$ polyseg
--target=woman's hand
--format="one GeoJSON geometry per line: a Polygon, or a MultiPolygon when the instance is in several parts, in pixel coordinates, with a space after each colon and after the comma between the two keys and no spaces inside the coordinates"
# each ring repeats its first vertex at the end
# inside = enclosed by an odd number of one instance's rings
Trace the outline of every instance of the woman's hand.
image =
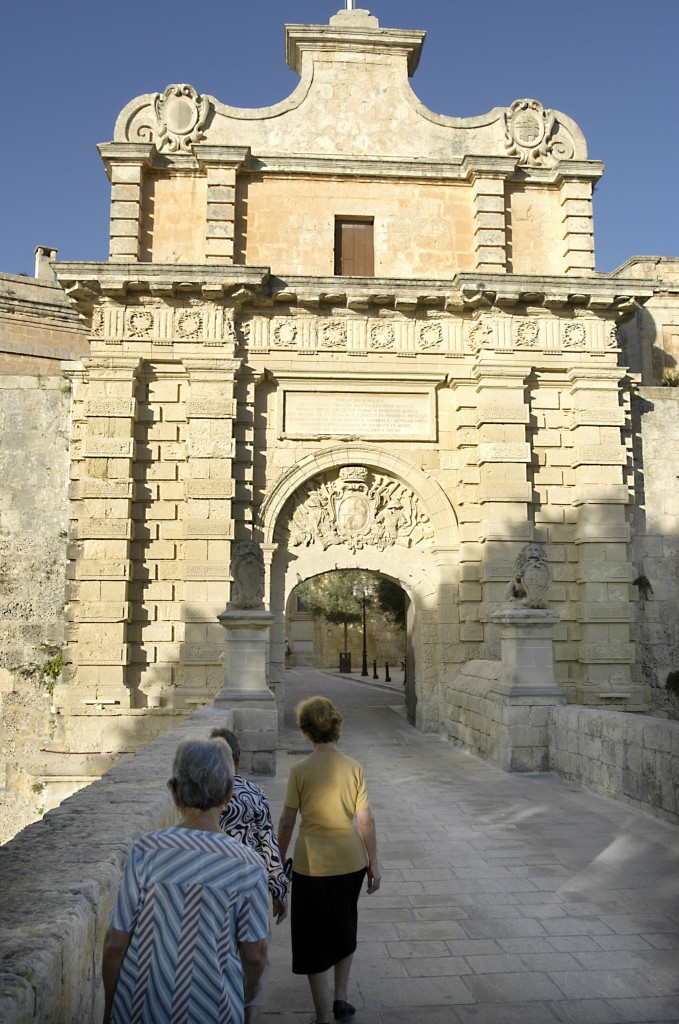
{"type": "Polygon", "coordinates": [[[274,897],[273,900],[273,912],[276,918],[276,923],[280,924],[287,916],[288,909],[287,904],[274,897]]]}
{"type": "Polygon", "coordinates": [[[367,879],[368,881],[367,893],[371,894],[379,890],[381,882],[381,876],[377,864],[373,867],[369,867],[367,879]]]}

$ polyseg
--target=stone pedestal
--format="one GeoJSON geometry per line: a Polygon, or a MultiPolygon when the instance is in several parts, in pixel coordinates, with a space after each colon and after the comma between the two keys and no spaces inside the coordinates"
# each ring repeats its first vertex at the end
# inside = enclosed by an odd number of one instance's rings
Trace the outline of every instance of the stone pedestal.
{"type": "Polygon", "coordinates": [[[553,628],[561,620],[558,614],[547,609],[532,609],[519,605],[503,609],[492,615],[492,620],[501,624],[501,673],[491,692],[497,699],[498,744],[495,758],[505,771],[549,771],[548,707],[566,703],[566,698],[556,683],[553,667],[553,628]]]}
{"type": "Polygon", "coordinates": [[[555,680],[553,665],[553,630],[560,620],[560,615],[548,609],[531,609],[519,605],[500,610],[490,617],[501,626],[501,650],[502,672],[494,691],[504,696],[514,698],[530,698],[529,702],[551,703],[553,697],[555,703],[563,703],[565,699],[555,680]]]}
{"type": "Polygon", "coordinates": [[[224,686],[214,699],[214,707],[228,709],[233,712],[233,729],[238,735],[242,746],[241,768],[245,773],[274,774],[276,766],[277,726],[277,710],[274,696],[266,683],[266,657],[268,630],[273,620],[272,614],[262,609],[236,609],[224,611],[217,618],[226,632],[225,673],[224,686]]]}

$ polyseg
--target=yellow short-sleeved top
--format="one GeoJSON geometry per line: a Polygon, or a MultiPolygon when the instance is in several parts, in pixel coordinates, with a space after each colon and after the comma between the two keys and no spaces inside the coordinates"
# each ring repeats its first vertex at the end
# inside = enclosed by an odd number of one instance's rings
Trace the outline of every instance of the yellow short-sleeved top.
{"type": "Polygon", "coordinates": [[[339,875],[361,870],[368,862],[362,839],[354,823],[354,813],[369,806],[362,766],[355,760],[336,750],[324,750],[314,752],[291,769],[284,802],[286,806],[300,811],[301,822],[293,857],[294,869],[297,873],[316,876],[339,875]]]}

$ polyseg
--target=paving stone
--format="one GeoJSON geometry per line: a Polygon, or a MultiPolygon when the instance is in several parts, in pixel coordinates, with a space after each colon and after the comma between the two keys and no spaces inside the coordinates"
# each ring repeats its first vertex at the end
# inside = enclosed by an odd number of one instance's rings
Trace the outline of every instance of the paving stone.
{"type": "Polygon", "coordinates": [[[584,966],[570,954],[566,953],[544,953],[521,953],[521,959],[527,968],[532,971],[542,971],[546,972],[553,971],[582,970],[584,966]]]}
{"type": "Polygon", "coordinates": [[[447,956],[435,958],[420,958],[401,961],[407,974],[411,977],[432,977],[471,974],[472,969],[464,958],[447,956]]]}
{"type": "Polygon", "coordinates": [[[666,998],[641,998],[621,999],[613,998],[608,1000],[612,1009],[619,1014],[618,1020],[627,1024],[636,1024],[636,1022],[670,1022],[674,1024],[679,1020],[679,1003],[676,998],[672,999],[666,998]]]}
{"type": "Polygon", "coordinates": [[[464,931],[471,938],[493,938],[533,936],[545,934],[542,925],[533,919],[517,918],[508,919],[500,918],[476,919],[463,922],[464,931]]]}
{"type": "Polygon", "coordinates": [[[559,1020],[547,1005],[539,1002],[535,1003],[516,1003],[512,1004],[504,1003],[498,1004],[494,1003],[477,1005],[468,1007],[458,1007],[455,1012],[462,1024],[552,1024],[559,1020]]]}
{"type": "Polygon", "coordinates": [[[579,1000],[566,1001],[550,1004],[550,1008],[562,1024],[621,1024],[624,1019],[612,1005],[605,1000],[593,999],[589,1000],[583,999],[579,1000]]]}
{"type": "Polygon", "coordinates": [[[521,958],[515,955],[509,954],[502,954],[494,955],[474,955],[466,957],[466,961],[475,974],[501,973],[517,971],[523,970],[523,964],[521,958]]]}
{"type": "MultiPolygon", "coordinates": [[[[345,749],[364,763],[372,805],[377,817],[378,845],[386,868],[380,893],[360,900],[359,939],[348,996],[359,1007],[355,1024],[626,1024],[679,1023],[674,958],[679,958],[679,874],[679,830],[626,807],[589,794],[553,776],[532,780],[506,774],[406,725],[397,713],[379,708],[381,697],[369,686],[346,687],[328,673],[303,689],[304,674],[292,672],[287,692],[291,705],[309,692],[326,692],[345,712],[345,749]],[[395,787],[394,781],[408,777],[408,784],[395,787]]],[[[274,931],[274,979],[282,1000],[272,999],[262,1024],[308,1024],[313,1014],[306,979],[285,975],[289,968],[289,935],[286,925],[274,931]]],[[[275,820],[280,810],[289,763],[279,757],[279,777],[261,783],[271,793],[275,820]]],[[[290,746],[299,747],[299,737],[290,730],[290,746]]]]}
{"type": "Polygon", "coordinates": [[[559,988],[566,998],[603,998],[608,999],[628,997],[655,996],[659,995],[657,988],[644,972],[631,970],[599,971],[590,972],[585,970],[577,972],[550,972],[549,977],[559,988]]]}
{"type": "Polygon", "coordinates": [[[493,1002],[497,1003],[537,1001],[558,999],[563,994],[547,974],[535,972],[518,972],[516,973],[507,973],[465,976],[463,981],[477,1002],[493,1002]]]}

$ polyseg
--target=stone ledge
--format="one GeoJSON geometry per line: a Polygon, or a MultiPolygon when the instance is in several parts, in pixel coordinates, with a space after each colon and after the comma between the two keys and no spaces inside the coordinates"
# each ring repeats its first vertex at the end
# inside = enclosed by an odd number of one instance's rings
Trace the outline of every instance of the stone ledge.
{"type": "Polygon", "coordinates": [[[124,763],[115,767],[99,780],[69,798],[0,849],[0,869],[2,876],[0,947],[0,1020],[5,1024],[101,1020],[104,994],[100,983],[100,961],[104,932],[123,866],[133,841],[144,833],[176,822],[176,815],[166,787],[176,744],[191,734],[206,737],[214,726],[232,726],[232,711],[204,707],[124,763]]]}

